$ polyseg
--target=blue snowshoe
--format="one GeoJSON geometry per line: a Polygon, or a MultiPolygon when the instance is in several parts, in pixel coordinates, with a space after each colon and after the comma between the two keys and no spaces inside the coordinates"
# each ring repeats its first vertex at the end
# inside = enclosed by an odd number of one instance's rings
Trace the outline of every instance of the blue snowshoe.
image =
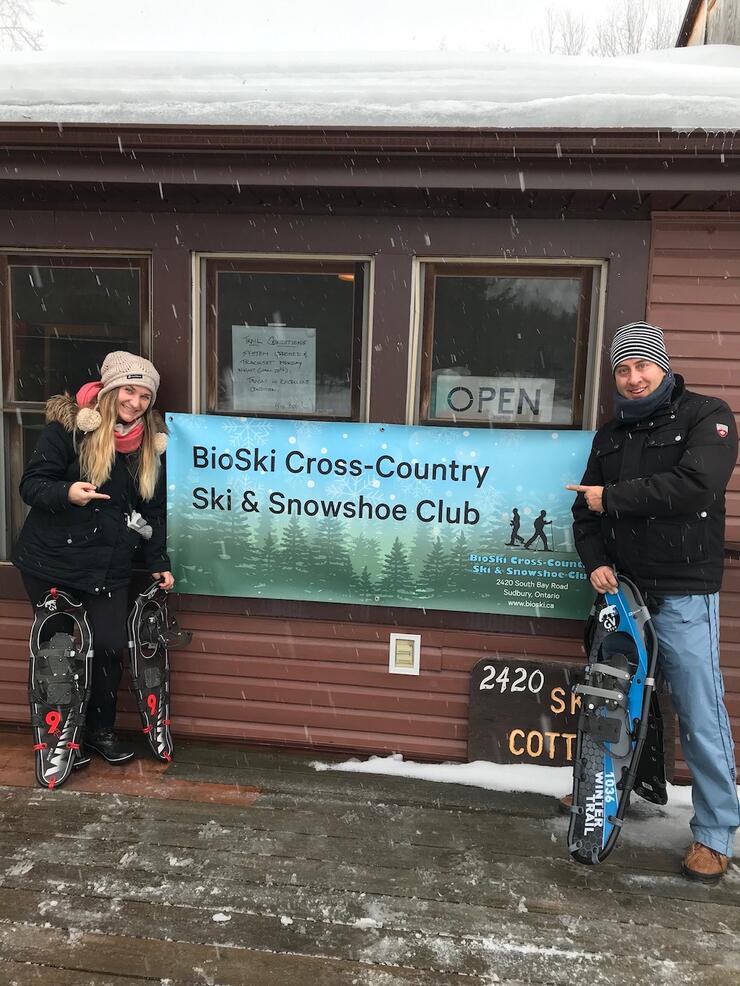
{"type": "Polygon", "coordinates": [[[619,576],[619,591],[598,597],[586,626],[585,643],[588,660],[583,681],[572,689],[581,699],[574,766],[573,798],[568,836],[568,850],[576,861],[588,865],[603,862],[616,845],[632,791],[657,804],[667,802],[662,740],[662,722],[656,689],[658,646],[648,607],[636,586],[629,579],[619,576]]]}

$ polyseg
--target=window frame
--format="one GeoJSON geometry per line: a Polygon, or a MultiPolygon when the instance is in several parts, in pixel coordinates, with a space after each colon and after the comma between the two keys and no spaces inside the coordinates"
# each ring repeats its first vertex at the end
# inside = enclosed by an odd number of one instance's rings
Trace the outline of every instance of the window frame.
{"type": "Polygon", "coordinates": [[[416,420],[421,426],[480,428],[583,430],[589,430],[588,397],[590,380],[589,361],[594,342],[601,334],[601,303],[604,285],[596,283],[596,276],[604,274],[602,262],[575,260],[565,263],[549,260],[538,263],[465,258],[445,259],[419,258],[419,345],[416,420]],[[435,284],[436,277],[530,277],[574,280],[574,274],[580,275],[583,300],[580,306],[576,333],[571,404],[575,422],[570,424],[461,420],[457,421],[429,417],[432,392],[432,358],[434,338],[435,284]]]}
{"type": "Polygon", "coordinates": [[[370,378],[369,347],[373,269],[372,258],[361,256],[333,256],[309,257],[301,255],[246,255],[200,254],[195,256],[196,272],[194,291],[201,294],[200,302],[193,310],[200,312],[200,332],[194,333],[199,379],[194,396],[194,412],[227,416],[292,419],[312,421],[363,422],[367,420],[368,383],[370,378]],[[218,390],[217,368],[218,364],[218,277],[220,273],[319,274],[346,274],[348,265],[364,267],[361,282],[355,281],[353,299],[353,330],[350,369],[350,413],[346,415],[331,415],[279,410],[247,411],[217,408],[218,390]]]}
{"type": "Polygon", "coordinates": [[[0,512],[0,558],[7,563],[10,543],[15,539],[25,516],[14,481],[20,478],[23,448],[19,432],[23,425],[19,417],[23,412],[43,420],[45,401],[19,401],[15,394],[14,328],[11,269],[18,266],[35,266],[67,269],[80,268],[136,269],[139,274],[139,348],[142,355],[150,359],[152,343],[152,261],[150,253],[138,251],[106,251],[98,253],[85,250],[46,251],[37,249],[7,248],[0,252],[0,369],[2,377],[0,381],[0,449],[3,497],[0,512]]]}

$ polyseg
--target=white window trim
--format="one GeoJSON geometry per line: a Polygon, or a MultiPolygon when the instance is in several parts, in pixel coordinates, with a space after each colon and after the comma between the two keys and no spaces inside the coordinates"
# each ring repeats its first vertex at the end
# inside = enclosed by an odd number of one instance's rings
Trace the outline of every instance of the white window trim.
{"type": "Polygon", "coordinates": [[[198,251],[191,254],[192,270],[191,282],[193,289],[192,301],[191,396],[191,407],[194,414],[205,413],[203,366],[206,354],[205,306],[207,302],[203,274],[206,261],[216,259],[256,261],[350,262],[366,264],[368,273],[364,283],[363,308],[365,316],[362,329],[361,352],[360,407],[359,422],[369,422],[370,384],[372,371],[375,264],[375,258],[369,255],[337,254],[210,252],[198,251]]]}
{"type": "Polygon", "coordinates": [[[418,256],[413,258],[410,312],[410,332],[407,385],[406,425],[419,425],[419,409],[421,382],[421,354],[423,327],[423,269],[426,264],[475,265],[489,265],[517,267],[588,267],[598,274],[598,283],[592,297],[591,315],[594,320],[588,342],[584,396],[583,430],[594,430],[597,422],[600,355],[604,331],[608,262],[601,258],[527,258],[418,256]]]}

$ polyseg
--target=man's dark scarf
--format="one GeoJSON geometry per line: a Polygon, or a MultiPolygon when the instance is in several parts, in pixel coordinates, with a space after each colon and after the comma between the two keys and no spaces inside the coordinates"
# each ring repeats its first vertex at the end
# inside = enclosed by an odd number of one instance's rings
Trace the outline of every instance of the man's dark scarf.
{"type": "Polygon", "coordinates": [[[668,371],[655,391],[643,398],[633,399],[626,398],[617,392],[615,399],[615,417],[620,421],[628,423],[640,421],[652,415],[657,411],[670,404],[671,396],[676,382],[672,371],[668,371]]]}

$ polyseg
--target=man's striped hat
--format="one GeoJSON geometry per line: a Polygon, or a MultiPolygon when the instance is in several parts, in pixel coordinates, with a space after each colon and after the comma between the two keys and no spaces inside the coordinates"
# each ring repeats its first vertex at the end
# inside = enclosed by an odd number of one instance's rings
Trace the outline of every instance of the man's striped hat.
{"type": "Polygon", "coordinates": [[[612,341],[610,349],[610,360],[613,373],[620,363],[627,359],[646,359],[656,364],[668,373],[671,369],[670,362],[665,346],[663,330],[645,322],[640,321],[624,325],[617,329],[612,341]]]}

